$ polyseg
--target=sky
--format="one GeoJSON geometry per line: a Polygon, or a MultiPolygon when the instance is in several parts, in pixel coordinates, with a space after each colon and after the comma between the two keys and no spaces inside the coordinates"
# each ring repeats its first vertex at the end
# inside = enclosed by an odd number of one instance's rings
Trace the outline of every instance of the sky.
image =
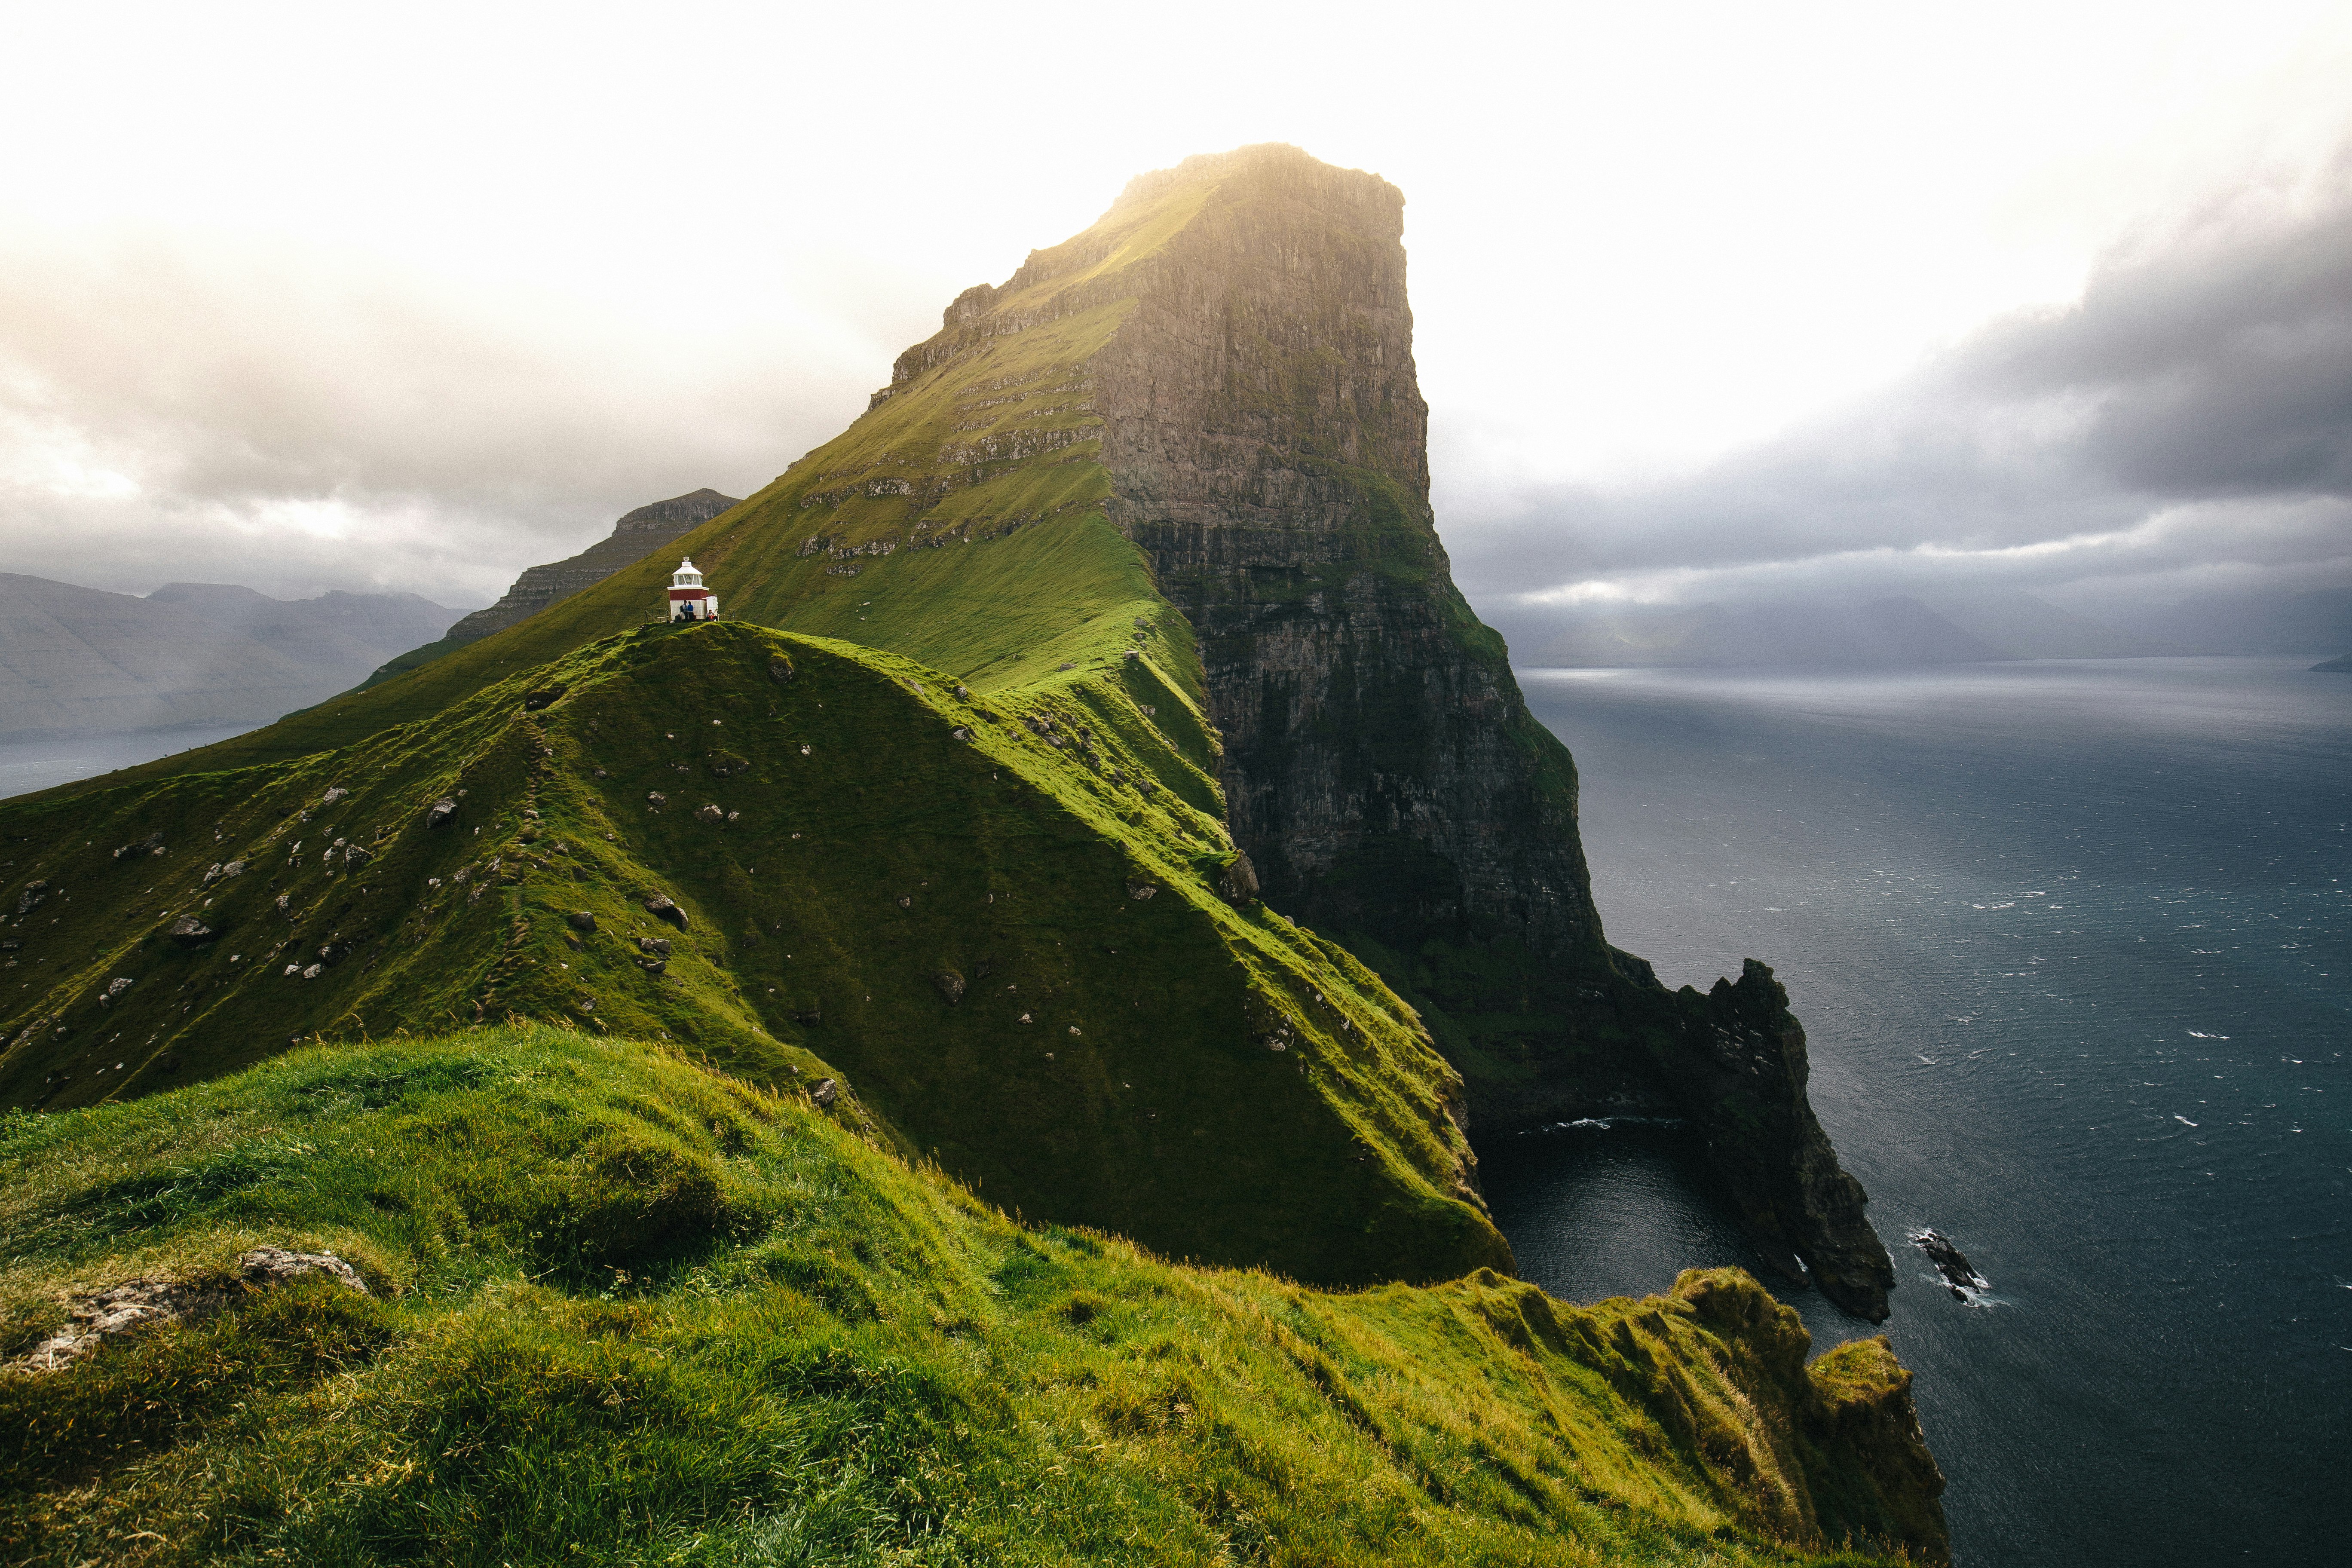
{"type": "Polygon", "coordinates": [[[173,580],[243,582],[274,594],[409,590],[461,608],[489,602],[523,566],[583,549],[630,507],[706,485],[744,496],[846,424],[953,295],[1091,223],[1133,174],[1246,142],[1284,140],[1401,186],[1440,528],[1474,603],[1549,605],[1901,590],[1922,582],[2020,586],[2070,602],[2352,581],[2352,5],[133,5],[0,6],[0,569],[140,594],[173,580]]]}

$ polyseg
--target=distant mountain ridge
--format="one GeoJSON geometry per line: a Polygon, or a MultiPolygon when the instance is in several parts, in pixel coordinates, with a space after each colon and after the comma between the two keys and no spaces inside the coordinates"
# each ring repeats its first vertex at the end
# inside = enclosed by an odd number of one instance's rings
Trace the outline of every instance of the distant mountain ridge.
{"type": "Polygon", "coordinates": [[[467,644],[499,632],[598,583],[735,506],[740,501],[707,488],[639,507],[619,518],[610,534],[574,556],[526,569],[496,604],[465,616],[432,642],[410,647],[373,672],[366,683],[372,685],[416,668],[467,644]]]}
{"type": "Polygon", "coordinates": [[[281,601],[240,585],[182,583],[168,584],[144,598],[22,574],[0,573],[0,739],[193,725],[261,724],[342,691],[386,656],[458,613],[413,594],[369,595],[332,592],[309,600],[281,601]]]}

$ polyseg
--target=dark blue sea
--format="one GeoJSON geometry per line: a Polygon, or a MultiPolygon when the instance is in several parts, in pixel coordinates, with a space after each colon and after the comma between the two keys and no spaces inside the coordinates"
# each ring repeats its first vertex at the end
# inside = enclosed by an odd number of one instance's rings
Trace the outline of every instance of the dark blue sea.
{"type": "MultiPolygon", "coordinates": [[[[1901,1279],[1886,1331],[1911,1369],[1924,1426],[1947,1476],[1956,1557],[1975,1567],[2352,1563],[2352,676],[2306,673],[2311,658],[2032,662],[1892,673],[1522,670],[1531,707],[1576,752],[1595,892],[1612,942],[1651,959],[1667,983],[1706,985],[1751,954],[1776,966],[1811,1037],[1813,1104],[1848,1167],[1862,1179],[1901,1279]],[[1906,1237],[1928,1226],[1954,1240],[1992,1286],[1978,1301],[1955,1300],[1906,1237]]],[[[1664,1289],[1681,1267],[1752,1260],[1682,1133],[1619,1125],[1483,1142],[1486,1188],[1528,1276],[1571,1300],[1664,1289]]],[[[1761,1272],[1826,1347],[1872,1328],[1761,1272]]]]}

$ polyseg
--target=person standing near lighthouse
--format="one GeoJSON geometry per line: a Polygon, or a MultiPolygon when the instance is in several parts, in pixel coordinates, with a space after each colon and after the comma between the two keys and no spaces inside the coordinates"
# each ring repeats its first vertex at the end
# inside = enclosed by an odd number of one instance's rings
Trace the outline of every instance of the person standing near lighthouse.
{"type": "Polygon", "coordinates": [[[681,560],[680,567],[674,573],[668,593],[669,618],[672,622],[717,619],[719,616],[718,600],[704,584],[701,574],[689,558],[681,560]]]}

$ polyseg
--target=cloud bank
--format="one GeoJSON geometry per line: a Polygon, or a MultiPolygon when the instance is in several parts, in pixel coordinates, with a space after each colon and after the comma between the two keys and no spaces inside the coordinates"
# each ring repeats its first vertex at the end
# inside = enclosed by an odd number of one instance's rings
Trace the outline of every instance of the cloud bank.
{"type": "Polygon", "coordinates": [[[1447,531],[1466,592],[1517,620],[1550,606],[1876,595],[1961,588],[2030,589],[2090,609],[2218,591],[2293,590],[2352,583],[2352,144],[2313,172],[2246,184],[2129,237],[2102,257],[2075,304],[1996,320],[1880,394],[1688,475],[1640,487],[1538,486],[1521,491],[1515,514],[1447,531]]]}
{"type": "Polygon", "coordinates": [[[19,235],[0,258],[0,569],[139,593],[173,579],[245,583],[284,597],[333,587],[408,589],[450,603],[488,603],[520,565],[581,548],[630,507],[706,485],[747,495],[855,413],[884,353],[851,331],[776,321],[723,338],[622,328],[582,302],[550,295],[458,295],[425,278],[359,258],[278,248],[263,255],[118,234],[100,239],[19,235]]]}

